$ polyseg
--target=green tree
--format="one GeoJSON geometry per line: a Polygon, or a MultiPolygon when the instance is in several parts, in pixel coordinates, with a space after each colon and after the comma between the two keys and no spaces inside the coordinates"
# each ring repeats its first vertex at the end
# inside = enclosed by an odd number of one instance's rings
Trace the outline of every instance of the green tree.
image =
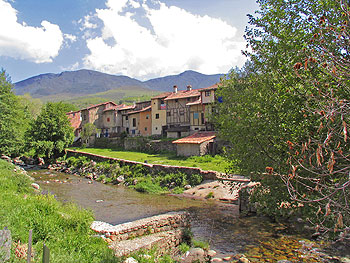
{"type": "Polygon", "coordinates": [[[91,136],[95,135],[97,133],[97,129],[95,125],[91,123],[86,123],[83,127],[82,129],[81,136],[82,141],[83,145],[87,145],[89,144],[89,140],[91,136]]]}
{"type": "Polygon", "coordinates": [[[30,94],[28,93],[25,94],[18,97],[20,102],[27,111],[29,112],[33,119],[34,119],[40,114],[41,106],[42,108],[42,103],[40,99],[36,98],[32,98],[30,94]]]}
{"type": "Polygon", "coordinates": [[[57,103],[48,102],[42,109],[41,112],[37,118],[33,121],[30,128],[28,132],[28,136],[29,142],[28,146],[34,150],[36,156],[45,158],[50,161],[62,155],[64,151],[64,149],[72,143],[74,139],[73,129],[66,115],[66,109],[61,102],[57,103]]]}
{"type": "Polygon", "coordinates": [[[240,71],[232,72],[228,80],[223,80],[219,93],[223,98],[223,103],[218,104],[219,113],[217,122],[221,135],[232,142],[231,156],[239,161],[243,172],[263,183],[254,191],[255,199],[261,203],[260,210],[271,215],[286,215],[294,211],[301,212],[313,222],[326,231],[333,227],[333,232],[339,233],[348,227],[349,223],[342,219],[350,217],[348,197],[349,193],[349,168],[345,153],[348,148],[345,136],[348,128],[348,103],[350,95],[349,28],[349,2],[332,0],[292,0],[288,1],[274,0],[259,0],[260,9],[255,16],[250,16],[250,25],[245,33],[250,50],[244,52],[251,61],[240,71]]]}
{"type": "Polygon", "coordinates": [[[12,91],[13,87],[8,76],[3,69],[0,73],[0,154],[3,154],[17,156],[23,152],[25,143],[25,132],[29,125],[30,116],[19,101],[12,91]]]}

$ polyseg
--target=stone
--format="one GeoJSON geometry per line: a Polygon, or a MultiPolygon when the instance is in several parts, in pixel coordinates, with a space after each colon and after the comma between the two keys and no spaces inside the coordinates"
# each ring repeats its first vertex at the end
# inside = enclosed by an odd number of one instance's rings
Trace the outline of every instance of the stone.
{"type": "Polygon", "coordinates": [[[210,261],[213,262],[222,262],[224,261],[220,258],[214,258],[210,261]]]}
{"type": "Polygon", "coordinates": [[[241,257],[240,259],[239,257],[239,262],[242,263],[250,263],[250,260],[245,257],[241,257]]]}
{"type": "Polygon", "coordinates": [[[127,258],[124,262],[125,263],[138,263],[138,261],[132,257],[127,258]]]}
{"type": "Polygon", "coordinates": [[[9,260],[10,259],[11,247],[12,240],[11,237],[11,232],[5,228],[4,230],[0,230],[0,262],[5,262],[9,260]]]}
{"type": "Polygon", "coordinates": [[[231,256],[226,256],[228,257],[224,257],[223,260],[226,261],[230,261],[231,260],[231,256]]]}
{"type": "Polygon", "coordinates": [[[184,188],[186,190],[191,189],[191,185],[185,185],[184,188]]]}
{"type": "Polygon", "coordinates": [[[187,256],[185,258],[183,262],[184,263],[191,263],[196,261],[201,262],[203,262],[207,261],[205,259],[205,256],[206,258],[204,250],[201,248],[192,248],[187,252],[189,252],[187,256]]]}
{"type": "Polygon", "coordinates": [[[214,250],[209,250],[207,254],[209,257],[213,257],[218,253],[214,250]]]}
{"type": "Polygon", "coordinates": [[[350,263],[350,258],[348,257],[344,257],[339,260],[343,263],[350,263]]]}
{"type": "Polygon", "coordinates": [[[281,260],[277,261],[277,263],[292,263],[292,261],[286,260],[281,260]]]}
{"type": "Polygon", "coordinates": [[[119,183],[125,182],[123,181],[125,180],[124,176],[120,175],[122,176],[120,176],[115,180],[119,183]]]}
{"type": "Polygon", "coordinates": [[[36,183],[32,183],[31,186],[35,189],[39,190],[40,188],[40,186],[36,183]]]}

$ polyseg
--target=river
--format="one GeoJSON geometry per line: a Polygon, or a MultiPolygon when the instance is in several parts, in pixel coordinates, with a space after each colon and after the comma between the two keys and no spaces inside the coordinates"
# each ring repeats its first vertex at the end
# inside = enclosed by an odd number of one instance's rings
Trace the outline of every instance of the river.
{"type": "MultiPolygon", "coordinates": [[[[275,262],[270,260],[264,261],[262,257],[288,258],[288,254],[295,257],[299,255],[293,250],[301,249],[302,244],[301,240],[306,237],[299,234],[287,225],[273,223],[266,218],[256,217],[240,217],[237,205],[218,203],[210,201],[196,200],[167,195],[161,195],[143,194],[123,186],[104,184],[86,179],[82,177],[45,170],[38,170],[29,172],[41,187],[43,192],[49,192],[55,195],[57,199],[63,202],[73,202],[84,208],[92,210],[97,220],[103,221],[113,224],[119,224],[171,211],[185,210],[190,213],[192,231],[195,239],[209,242],[211,248],[217,251],[219,256],[231,255],[239,253],[245,253],[249,250],[254,250],[259,257],[256,262],[275,262]],[[290,247],[288,251],[283,251],[282,246],[290,247]],[[271,247],[275,242],[277,250],[271,247]]],[[[309,263],[318,261],[305,261],[309,263]]],[[[254,261],[254,257],[249,259],[254,261]]]]}

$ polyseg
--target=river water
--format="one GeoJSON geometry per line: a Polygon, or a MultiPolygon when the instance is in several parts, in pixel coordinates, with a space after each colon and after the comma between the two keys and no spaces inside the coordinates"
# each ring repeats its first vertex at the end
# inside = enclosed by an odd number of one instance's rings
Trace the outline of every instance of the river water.
{"type": "MultiPolygon", "coordinates": [[[[58,200],[65,202],[73,202],[84,208],[93,210],[96,220],[104,221],[113,224],[119,224],[171,211],[185,210],[190,213],[192,230],[195,239],[209,242],[211,248],[217,251],[219,256],[230,255],[241,253],[245,253],[250,249],[255,249],[265,243],[269,246],[274,242],[283,255],[282,259],[289,253],[295,253],[292,251],[282,251],[281,246],[300,248],[299,241],[304,237],[296,234],[295,229],[291,230],[287,226],[270,222],[268,219],[259,217],[240,217],[237,205],[218,203],[210,201],[196,200],[166,195],[160,195],[144,194],[122,186],[104,184],[81,177],[45,170],[38,170],[30,172],[44,192],[49,192],[55,195],[58,200]],[[286,243],[284,237],[288,237],[286,243]]],[[[266,254],[277,253],[272,248],[267,250],[263,247],[261,251],[261,258],[266,254]]],[[[255,262],[275,262],[260,258],[255,262]]]]}

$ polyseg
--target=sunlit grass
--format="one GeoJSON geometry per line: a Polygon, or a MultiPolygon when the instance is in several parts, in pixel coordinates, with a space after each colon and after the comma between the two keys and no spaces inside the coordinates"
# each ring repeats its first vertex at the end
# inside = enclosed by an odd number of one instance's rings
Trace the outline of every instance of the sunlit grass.
{"type": "Polygon", "coordinates": [[[204,156],[195,156],[187,158],[183,157],[179,157],[172,153],[168,153],[152,154],[139,152],[129,151],[123,151],[110,149],[90,148],[76,148],[75,150],[104,156],[134,161],[141,162],[145,162],[153,164],[158,164],[179,166],[192,167],[197,167],[203,170],[210,170],[222,172],[226,171],[230,164],[225,158],[219,155],[212,156],[208,155],[204,156]]]}

